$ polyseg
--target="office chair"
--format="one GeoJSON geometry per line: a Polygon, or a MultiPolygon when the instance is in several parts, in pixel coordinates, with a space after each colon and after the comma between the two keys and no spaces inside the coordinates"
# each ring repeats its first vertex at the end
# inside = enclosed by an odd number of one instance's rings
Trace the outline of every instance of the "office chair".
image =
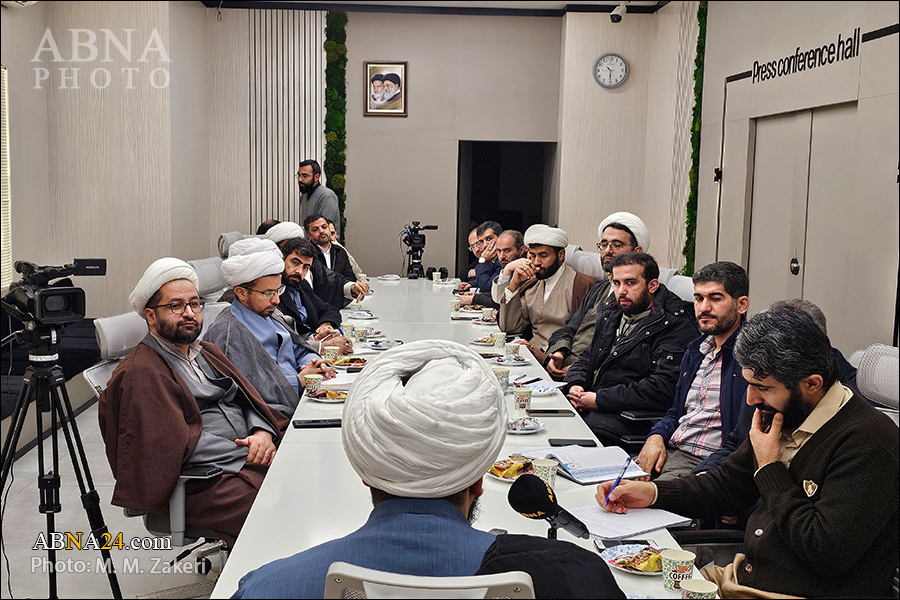
{"type": "Polygon", "coordinates": [[[417,598],[497,598],[530,599],[535,598],[532,578],[528,573],[516,571],[486,575],[459,577],[431,577],[404,575],[365,568],[342,562],[335,562],[330,565],[326,578],[324,598],[329,599],[351,598],[355,599],[374,598],[410,599],[417,598]]]}
{"type": "Polygon", "coordinates": [[[221,266],[223,259],[219,257],[213,257],[209,258],[187,261],[190,266],[193,267],[197,274],[199,283],[198,290],[201,299],[207,302],[215,302],[222,294],[227,285],[221,271],[221,266]]]}
{"type": "Polygon", "coordinates": [[[860,393],[867,398],[894,411],[898,411],[898,397],[900,397],[900,349],[882,344],[873,344],[866,349],[861,358],[857,370],[857,383],[860,393]]]}

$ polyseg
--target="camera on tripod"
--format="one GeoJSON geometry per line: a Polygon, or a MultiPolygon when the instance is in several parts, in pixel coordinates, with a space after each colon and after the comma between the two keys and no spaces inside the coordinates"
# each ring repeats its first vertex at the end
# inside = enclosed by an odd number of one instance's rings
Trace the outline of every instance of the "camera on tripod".
{"type": "Polygon", "coordinates": [[[28,261],[15,261],[15,270],[23,275],[21,281],[12,284],[9,292],[3,300],[3,308],[13,316],[23,322],[34,322],[38,325],[60,325],[64,326],[80,321],[85,315],[85,295],[83,289],[73,286],[72,281],[67,278],[50,285],[52,280],[70,276],[102,276],[106,274],[106,259],[75,259],[72,264],[61,266],[38,266],[28,261]]]}
{"type": "Polygon", "coordinates": [[[438,225],[427,225],[420,228],[420,221],[413,221],[411,226],[405,224],[405,230],[400,233],[401,241],[408,247],[407,254],[409,258],[409,265],[407,271],[407,277],[410,279],[415,279],[426,276],[422,263],[422,257],[426,242],[426,237],[424,233],[419,233],[423,230],[438,230],[438,225]]]}

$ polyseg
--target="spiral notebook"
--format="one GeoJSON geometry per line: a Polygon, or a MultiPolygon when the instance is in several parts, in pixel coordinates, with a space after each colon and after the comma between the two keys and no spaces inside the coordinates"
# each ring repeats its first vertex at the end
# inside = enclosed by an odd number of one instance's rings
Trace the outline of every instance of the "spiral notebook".
{"type": "MultiPolygon", "coordinates": [[[[555,460],[560,464],[557,473],[582,485],[594,484],[616,479],[622,471],[623,466],[629,455],[621,448],[616,446],[604,447],[584,447],[576,445],[570,445],[523,452],[519,453],[527,458],[536,459],[546,458],[555,460]]],[[[648,477],[647,473],[642,470],[632,461],[622,478],[631,478],[648,477]]]]}

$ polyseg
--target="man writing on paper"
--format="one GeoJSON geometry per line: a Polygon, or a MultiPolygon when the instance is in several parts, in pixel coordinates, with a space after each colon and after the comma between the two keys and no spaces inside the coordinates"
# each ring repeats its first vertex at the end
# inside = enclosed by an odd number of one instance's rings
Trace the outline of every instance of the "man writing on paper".
{"type": "Polygon", "coordinates": [[[837,380],[837,364],[828,338],[806,313],[782,309],[763,311],[746,322],[733,349],[748,383],[747,403],[756,408],[748,439],[715,470],[659,483],[625,481],[610,492],[608,505],[604,500],[612,485],[598,486],[597,501],[608,510],[622,513],[633,507],[658,507],[696,518],[738,513],[761,498],[762,502],[749,518],[744,543],[745,554],[738,554],[729,566],[704,568],[704,576],[718,584],[721,598],[763,597],[764,592],[806,597],[848,597],[887,596],[898,561],[898,488],[900,481],[898,426],[837,380]]]}
{"type": "Polygon", "coordinates": [[[509,334],[520,334],[527,340],[526,344],[538,360],[543,360],[550,335],[560,327],[575,312],[587,293],[596,283],[593,279],[576,271],[564,264],[568,235],[564,230],[537,223],[525,231],[524,241],[528,249],[527,257],[508,263],[492,285],[492,296],[500,305],[499,325],[501,330],[509,334]]]}
{"type": "Polygon", "coordinates": [[[521,569],[532,575],[537,598],[623,598],[604,562],[596,554],[570,543],[518,535],[495,535],[472,527],[479,498],[484,492],[482,480],[503,446],[507,424],[506,400],[494,374],[478,353],[456,342],[416,341],[388,351],[361,371],[348,395],[343,414],[342,441],[348,461],[370,491],[374,508],[365,524],[348,535],[260,567],[243,577],[234,598],[322,598],[328,567],[337,560],[368,568],[410,575],[452,577],[521,569]],[[451,383],[435,387],[435,381],[451,383]]]}
{"type": "Polygon", "coordinates": [[[749,306],[749,279],[744,269],[733,262],[716,262],[702,268],[693,275],[695,304],[694,308],[702,336],[691,343],[683,357],[673,405],[662,419],[653,426],[636,462],[647,472],[660,475],[659,480],[676,477],[690,472],[703,460],[722,447],[725,438],[737,427],[748,384],[741,375],[741,368],[733,355],[733,347],[749,306]]]}
{"type": "Polygon", "coordinates": [[[281,281],[284,264],[281,252],[271,240],[256,238],[246,238],[233,243],[229,249],[229,256],[222,264],[221,268],[226,283],[234,289],[235,298],[229,310],[222,311],[212,325],[206,335],[208,341],[217,345],[263,396],[269,406],[290,417],[298,406],[302,377],[307,374],[321,374],[326,379],[334,377],[336,369],[326,363],[305,341],[274,314],[279,304],[279,295],[283,287],[281,281]]]}
{"type": "Polygon", "coordinates": [[[546,365],[548,373],[555,378],[562,379],[571,365],[575,363],[581,353],[589,348],[593,335],[597,311],[603,304],[615,299],[613,287],[610,282],[612,271],[611,264],[614,258],[628,252],[649,252],[650,238],[648,229],[640,218],[628,212],[618,212],[610,215],[603,220],[598,227],[598,233],[600,240],[597,245],[600,255],[602,269],[607,274],[606,278],[596,284],[585,297],[579,307],[561,328],[557,329],[550,337],[546,365]]]}
{"type": "Polygon", "coordinates": [[[150,265],[130,295],[131,307],[147,321],[149,333],[119,364],[99,400],[99,424],[111,470],[116,480],[112,501],[114,505],[153,512],[165,509],[184,466],[222,467],[224,474],[202,484],[188,485],[185,508],[187,525],[213,528],[232,547],[276,451],[276,444],[289,421],[277,411],[270,409],[249,382],[214,344],[198,341],[202,326],[203,302],[198,298],[196,273],[187,263],[175,258],[161,258],[150,265]]]}

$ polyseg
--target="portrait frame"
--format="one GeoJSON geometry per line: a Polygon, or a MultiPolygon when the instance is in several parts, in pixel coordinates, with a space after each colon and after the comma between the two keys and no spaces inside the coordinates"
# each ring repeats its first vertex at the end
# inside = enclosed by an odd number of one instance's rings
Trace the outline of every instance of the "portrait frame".
{"type": "Polygon", "coordinates": [[[383,116],[404,117],[408,116],[408,61],[364,61],[364,116],[383,116]],[[393,93],[391,97],[386,98],[385,93],[393,93]]]}

